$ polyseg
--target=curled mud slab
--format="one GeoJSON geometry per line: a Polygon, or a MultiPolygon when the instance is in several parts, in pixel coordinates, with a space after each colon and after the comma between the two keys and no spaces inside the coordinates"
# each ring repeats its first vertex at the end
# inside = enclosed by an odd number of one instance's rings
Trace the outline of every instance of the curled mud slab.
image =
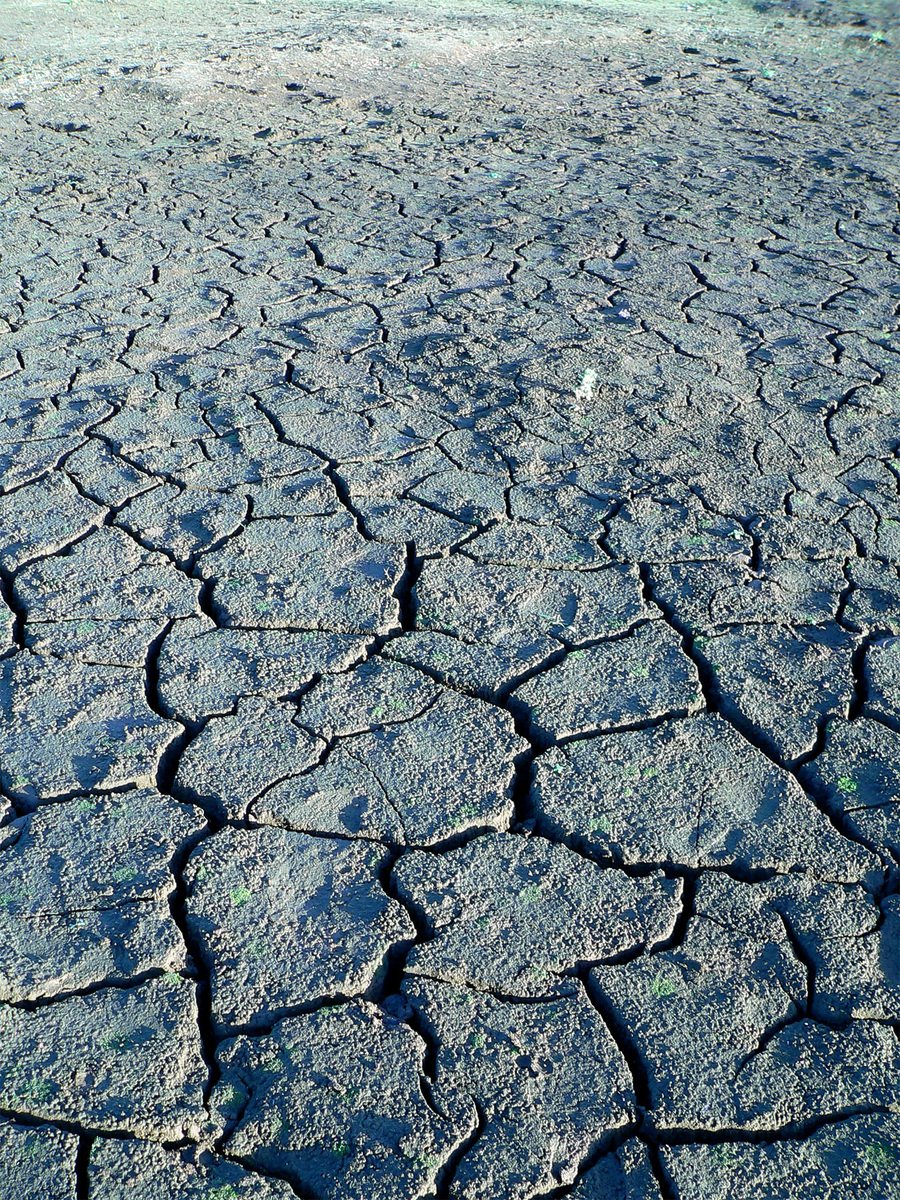
{"type": "Polygon", "coordinates": [[[900,14],[893,0],[590,0],[116,1],[26,0],[0,9],[0,133],[4,174],[0,280],[0,1195],[21,1200],[845,1200],[900,1197],[900,370],[896,123],[900,14]]]}

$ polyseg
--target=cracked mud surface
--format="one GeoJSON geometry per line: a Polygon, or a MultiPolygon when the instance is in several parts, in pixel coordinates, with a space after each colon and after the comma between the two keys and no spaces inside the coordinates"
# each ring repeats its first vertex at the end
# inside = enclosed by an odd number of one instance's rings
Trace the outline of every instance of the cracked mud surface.
{"type": "Polygon", "coordinates": [[[6,182],[0,215],[0,1195],[18,1200],[551,1200],[889,1200],[900,1196],[900,373],[896,115],[900,21],[893,0],[634,2],[158,3],[26,0],[0,9],[0,133],[6,182]]]}

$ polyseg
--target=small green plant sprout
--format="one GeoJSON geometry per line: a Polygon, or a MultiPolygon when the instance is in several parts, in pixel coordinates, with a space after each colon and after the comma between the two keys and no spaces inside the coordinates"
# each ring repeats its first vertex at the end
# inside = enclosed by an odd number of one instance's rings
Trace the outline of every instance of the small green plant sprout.
{"type": "Polygon", "coordinates": [[[133,1033],[121,1031],[115,1031],[108,1034],[101,1039],[100,1044],[103,1049],[113,1053],[123,1053],[133,1048],[137,1043],[137,1039],[133,1033]]]}
{"type": "Polygon", "coordinates": [[[846,795],[850,796],[855,795],[858,791],[858,784],[852,777],[844,775],[839,778],[837,786],[839,791],[846,795]]]}
{"type": "Polygon", "coordinates": [[[27,889],[20,885],[15,885],[14,887],[6,890],[0,894],[0,909],[7,909],[28,899],[28,894],[27,889]]]}
{"type": "Polygon", "coordinates": [[[260,600],[253,606],[256,612],[261,615],[265,615],[269,613],[273,610],[273,603],[269,600],[260,600]]]}
{"type": "Polygon", "coordinates": [[[629,673],[634,677],[640,679],[648,679],[650,674],[650,669],[649,665],[645,663],[636,664],[630,669],[629,673]]]}
{"type": "Polygon", "coordinates": [[[222,1086],[218,1093],[217,1100],[220,1107],[226,1110],[233,1111],[238,1110],[241,1106],[246,1098],[246,1092],[242,1089],[230,1084],[222,1086]]]}
{"type": "Polygon", "coordinates": [[[53,1096],[57,1089],[57,1085],[53,1081],[46,1079],[37,1079],[24,1086],[19,1094],[24,1098],[33,1100],[39,1103],[45,1103],[53,1096]]]}
{"type": "Polygon", "coordinates": [[[534,616],[548,622],[555,622],[559,620],[559,613],[557,612],[548,611],[543,608],[533,610],[534,616]]]}
{"type": "Polygon", "coordinates": [[[346,1157],[350,1150],[350,1144],[345,1139],[336,1143],[332,1148],[331,1152],[336,1156],[342,1158],[346,1157]]]}
{"type": "Polygon", "coordinates": [[[242,884],[231,889],[229,896],[234,907],[239,908],[243,906],[250,900],[252,893],[242,884]]]}
{"type": "Polygon", "coordinates": [[[486,1043],[484,1035],[479,1032],[472,1032],[469,1037],[469,1043],[471,1047],[477,1050],[480,1050],[484,1048],[486,1043]]]}
{"type": "Polygon", "coordinates": [[[267,1137],[270,1142],[283,1141],[286,1137],[289,1131],[289,1127],[285,1119],[280,1117],[274,1117],[269,1124],[267,1132],[267,1137]]]}
{"type": "Polygon", "coordinates": [[[612,825],[608,817],[602,816],[592,819],[589,825],[589,831],[592,833],[601,833],[607,835],[611,835],[612,831],[612,825]]]}
{"type": "Polygon", "coordinates": [[[414,1156],[413,1162],[422,1169],[426,1171],[431,1172],[440,1165],[441,1159],[436,1155],[424,1153],[419,1153],[414,1156]]]}
{"type": "Polygon", "coordinates": [[[886,32],[882,30],[877,30],[872,33],[870,37],[871,43],[877,45],[887,43],[888,40],[886,32]]]}
{"type": "Polygon", "coordinates": [[[206,1194],[208,1200],[238,1200],[238,1194],[233,1185],[228,1184],[219,1186],[210,1189],[206,1194]]]}
{"type": "Polygon", "coordinates": [[[473,820],[480,814],[477,805],[473,802],[468,802],[459,809],[459,816],[467,820],[473,820]]]}
{"type": "Polygon", "coordinates": [[[169,971],[163,973],[162,980],[165,985],[171,987],[179,986],[182,982],[182,977],[175,971],[169,971]]]}
{"type": "Polygon", "coordinates": [[[542,889],[539,884],[534,883],[527,885],[521,889],[520,895],[523,902],[527,904],[534,904],[542,897],[542,889]]]}
{"type": "Polygon", "coordinates": [[[345,1088],[335,1087],[338,1098],[345,1104],[350,1105],[354,1104],[362,1090],[360,1085],[352,1085],[345,1088]]]}
{"type": "Polygon", "coordinates": [[[134,868],[126,866],[122,866],[113,871],[112,876],[113,883],[127,883],[132,881],[137,877],[138,873],[134,868]]]}
{"type": "Polygon", "coordinates": [[[672,980],[668,978],[661,973],[657,973],[650,985],[650,992],[655,999],[666,999],[675,995],[678,991],[677,984],[672,980]]]}
{"type": "Polygon", "coordinates": [[[867,1166],[879,1172],[895,1169],[900,1161],[900,1156],[893,1147],[883,1142],[875,1142],[865,1148],[863,1159],[867,1166]]]}
{"type": "Polygon", "coordinates": [[[730,1144],[722,1144],[711,1147],[711,1155],[716,1162],[722,1166],[727,1166],[733,1163],[735,1156],[735,1147],[730,1144]]]}

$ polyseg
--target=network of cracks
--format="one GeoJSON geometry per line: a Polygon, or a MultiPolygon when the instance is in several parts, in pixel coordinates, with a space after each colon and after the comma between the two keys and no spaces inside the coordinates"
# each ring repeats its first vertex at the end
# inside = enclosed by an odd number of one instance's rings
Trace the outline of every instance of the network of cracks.
{"type": "Polygon", "coordinates": [[[890,160],[892,39],[854,12],[827,27],[725,3],[687,39],[683,16],[571,8],[296,7],[229,8],[218,33],[150,6],[110,51],[98,6],[55,15],[71,42],[13,41],[0,80],[11,189],[3,208],[0,489],[0,1156],[12,1196],[56,1200],[171,1198],[706,1200],[900,1196],[900,470],[897,463],[897,205],[890,160]]]}

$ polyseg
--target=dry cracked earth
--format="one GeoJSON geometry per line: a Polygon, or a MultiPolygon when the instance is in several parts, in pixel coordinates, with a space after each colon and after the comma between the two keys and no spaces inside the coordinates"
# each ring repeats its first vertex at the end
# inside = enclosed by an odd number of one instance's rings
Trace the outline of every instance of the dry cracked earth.
{"type": "Polygon", "coordinates": [[[0,814],[0,1192],[5,1200],[550,1200],[883,1200],[900,1196],[900,536],[896,5],[871,3],[511,3],[47,3],[0,9],[2,186],[0,814]]]}

